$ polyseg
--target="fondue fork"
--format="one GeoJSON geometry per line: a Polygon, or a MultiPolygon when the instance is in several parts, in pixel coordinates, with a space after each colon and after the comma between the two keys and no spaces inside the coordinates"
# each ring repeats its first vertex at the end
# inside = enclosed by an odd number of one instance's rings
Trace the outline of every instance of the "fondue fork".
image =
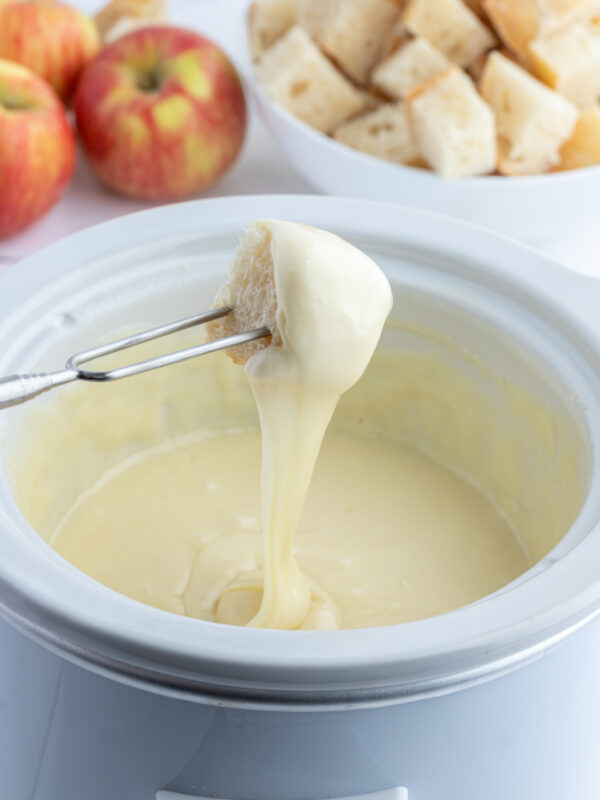
{"type": "Polygon", "coordinates": [[[0,380],[0,410],[21,404],[53,388],[79,380],[94,382],[109,382],[139,374],[194,358],[202,355],[254,341],[271,335],[270,331],[265,327],[241,333],[107,371],[92,371],[80,368],[85,364],[103,356],[120,352],[144,343],[224,317],[233,310],[231,306],[225,306],[173,322],[75,354],[68,359],[64,370],[48,373],[9,376],[0,380]]]}

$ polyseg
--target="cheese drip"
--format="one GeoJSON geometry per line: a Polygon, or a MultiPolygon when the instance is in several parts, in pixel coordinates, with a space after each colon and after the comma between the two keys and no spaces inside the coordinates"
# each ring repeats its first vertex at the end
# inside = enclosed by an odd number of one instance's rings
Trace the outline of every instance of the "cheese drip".
{"type": "Polygon", "coordinates": [[[265,551],[262,604],[249,626],[288,629],[301,628],[310,612],[312,600],[322,601],[298,566],[293,553],[294,537],[323,438],[340,396],[357,382],[369,363],[392,305],[392,291],[384,274],[368,256],[333,234],[299,224],[276,221],[259,222],[269,233],[277,301],[276,319],[282,345],[267,347],[247,360],[246,371],[258,406],[262,435],[262,519],[265,551]]]}

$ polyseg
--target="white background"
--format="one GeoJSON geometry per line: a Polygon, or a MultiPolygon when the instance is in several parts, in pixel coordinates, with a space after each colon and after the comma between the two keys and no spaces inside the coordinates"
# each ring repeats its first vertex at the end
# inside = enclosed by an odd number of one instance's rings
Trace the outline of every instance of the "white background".
{"type": "MultiPolygon", "coordinates": [[[[98,222],[147,207],[148,205],[115,196],[99,186],[87,168],[80,154],[74,180],[61,202],[39,223],[24,233],[0,244],[0,265],[14,261],[61,237],[98,222]]],[[[312,191],[311,187],[287,164],[272,144],[260,122],[252,112],[249,133],[243,153],[236,165],[220,183],[204,195],[210,197],[226,195],[258,193],[306,193],[312,191]]],[[[243,14],[249,0],[171,0],[171,18],[174,23],[193,28],[211,37],[223,47],[234,61],[241,38],[243,14]]],[[[600,276],[600,196],[598,202],[598,219],[591,225],[574,227],[569,236],[534,244],[556,259],[576,269],[600,276]]],[[[89,14],[103,5],[103,0],[67,0],[89,14]]]]}

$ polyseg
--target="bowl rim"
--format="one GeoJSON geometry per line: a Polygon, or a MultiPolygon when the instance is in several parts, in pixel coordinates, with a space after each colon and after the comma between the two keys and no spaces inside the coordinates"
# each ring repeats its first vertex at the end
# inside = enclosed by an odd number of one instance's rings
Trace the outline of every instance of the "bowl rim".
{"type": "MultiPolygon", "coordinates": [[[[65,562],[47,546],[34,545],[24,534],[25,519],[0,507],[0,538],[4,555],[0,562],[0,612],[18,628],[62,655],[99,672],[153,690],[203,702],[242,706],[294,707],[308,710],[386,705],[441,694],[497,676],[541,656],[600,612],[600,583],[595,566],[600,560],[600,499],[587,502],[574,526],[585,527],[586,537],[562,558],[547,557],[517,586],[441,616],[397,626],[336,632],[294,632],[237,628],[181,617],[138,603],[96,583],[65,562]]],[[[0,341],[9,334],[17,309],[68,272],[107,255],[190,233],[239,230],[252,219],[263,217],[295,218],[327,228],[356,231],[367,237],[381,237],[465,264],[496,286],[530,297],[585,350],[600,359],[600,337],[595,306],[600,283],[568,271],[525,246],[487,230],[444,217],[391,204],[307,195],[259,195],[193,201],[135,213],[76,233],[0,272],[0,320],[0,341]]],[[[600,412],[593,415],[594,441],[600,441],[600,412]]]]}
{"type": "Polygon", "coordinates": [[[256,75],[248,41],[248,19],[250,8],[256,0],[248,0],[248,6],[244,18],[242,33],[238,38],[241,44],[240,50],[242,56],[239,62],[244,79],[253,94],[275,114],[289,126],[294,127],[298,133],[310,139],[319,146],[327,148],[330,154],[352,160],[366,168],[372,168],[376,165],[381,169],[388,169],[397,181],[410,175],[412,180],[456,186],[460,190],[476,185],[480,187],[492,187],[496,190],[504,184],[515,184],[524,188],[538,188],[540,184],[545,185],[549,183],[556,185],[576,179],[586,179],[600,177],[600,164],[571,170],[555,171],[529,175],[506,176],[498,174],[494,174],[447,180],[434,171],[388,161],[378,157],[355,149],[312,127],[273,100],[262,86],[256,75]]]}

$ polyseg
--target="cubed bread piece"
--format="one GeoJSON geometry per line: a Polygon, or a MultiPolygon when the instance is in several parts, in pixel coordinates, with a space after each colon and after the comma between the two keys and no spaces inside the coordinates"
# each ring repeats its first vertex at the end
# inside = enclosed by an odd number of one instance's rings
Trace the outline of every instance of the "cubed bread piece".
{"type": "Polygon", "coordinates": [[[446,69],[450,66],[448,59],[427,40],[419,37],[408,42],[375,68],[372,75],[372,84],[394,99],[403,99],[406,95],[420,84],[446,69]]]}
{"type": "Polygon", "coordinates": [[[258,77],[268,94],[278,103],[308,124],[324,132],[328,131],[365,109],[365,98],[328,60],[312,41],[304,29],[295,25],[271,48],[263,56],[256,67],[258,77]]]}
{"type": "Polygon", "coordinates": [[[334,132],[334,139],[352,148],[389,161],[404,164],[413,164],[419,160],[420,154],[411,136],[408,124],[404,103],[386,104],[375,110],[354,119],[344,124],[334,132]]]}
{"type": "Polygon", "coordinates": [[[493,34],[473,12],[460,0],[410,0],[403,14],[404,25],[414,35],[427,39],[451,61],[461,66],[467,66],[478,58],[483,53],[491,49],[498,42],[493,34]]]}
{"type": "Polygon", "coordinates": [[[557,29],[575,19],[587,10],[595,0],[484,0],[483,5],[488,16],[505,45],[525,61],[528,57],[528,44],[539,36],[557,29]]]}
{"type": "Polygon", "coordinates": [[[591,22],[581,20],[533,40],[529,46],[529,62],[533,71],[540,79],[579,106],[585,107],[596,103],[600,97],[600,30],[591,22]]]}
{"type": "Polygon", "coordinates": [[[250,48],[252,57],[256,60],[292,27],[298,20],[298,7],[297,0],[255,0],[250,9],[248,19],[250,48]]]}
{"type": "Polygon", "coordinates": [[[564,143],[560,151],[560,160],[556,170],[570,170],[600,165],[600,109],[596,107],[592,107],[583,110],[577,122],[571,138],[564,143]]]}
{"type": "Polygon", "coordinates": [[[233,310],[226,316],[208,323],[206,327],[209,342],[242,332],[267,327],[271,332],[272,336],[226,350],[226,352],[236,363],[245,364],[249,358],[270,345],[279,346],[282,342],[277,322],[277,299],[271,243],[271,233],[264,224],[258,222],[253,224],[245,231],[236,251],[230,270],[228,280],[220,287],[214,302],[213,307],[231,306],[233,310]]]}
{"type": "Polygon", "coordinates": [[[96,14],[95,21],[103,41],[108,42],[113,41],[120,36],[138,27],[167,21],[168,15],[167,0],[112,0],[96,14]]]}
{"type": "Polygon", "coordinates": [[[485,174],[495,171],[497,162],[496,135],[493,113],[479,95],[471,79],[460,69],[453,65],[416,89],[407,96],[408,119],[413,137],[421,154],[434,170],[446,178],[461,178],[485,174]]]}
{"type": "Polygon", "coordinates": [[[499,170],[506,174],[533,174],[545,172],[559,162],[559,151],[563,143],[570,138],[579,114],[578,109],[572,103],[544,85],[519,66],[499,53],[495,52],[489,56],[480,81],[480,92],[495,114],[498,134],[502,141],[502,156],[499,160],[499,170]]]}
{"type": "Polygon", "coordinates": [[[367,83],[371,70],[381,57],[392,27],[399,17],[399,9],[388,0],[299,0],[299,16],[300,22],[327,55],[349,76],[355,81],[363,85],[367,83]]]}

